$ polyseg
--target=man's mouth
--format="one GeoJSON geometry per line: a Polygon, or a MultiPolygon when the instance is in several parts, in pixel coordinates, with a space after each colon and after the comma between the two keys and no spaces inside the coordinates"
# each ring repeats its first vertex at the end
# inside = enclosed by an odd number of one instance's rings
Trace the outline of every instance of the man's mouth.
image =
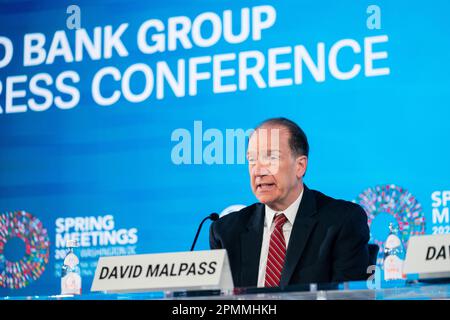
{"type": "Polygon", "coordinates": [[[275,189],[275,184],[273,183],[258,183],[256,186],[256,190],[259,191],[263,192],[266,191],[271,191],[274,187],[275,189]]]}

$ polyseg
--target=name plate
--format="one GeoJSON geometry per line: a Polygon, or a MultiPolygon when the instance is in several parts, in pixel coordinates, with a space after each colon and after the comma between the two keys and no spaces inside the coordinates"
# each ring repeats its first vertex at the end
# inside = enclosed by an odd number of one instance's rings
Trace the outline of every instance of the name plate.
{"type": "Polygon", "coordinates": [[[414,236],[409,239],[408,246],[404,268],[404,273],[409,274],[419,274],[419,279],[438,278],[445,278],[450,277],[450,234],[444,235],[436,235],[414,236]]]}
{"type": "Polygon", "coordinates": [[[233,282],[226,249],[215,250],[154,254],[148,254],[124,256],[100,257],[90,291],[127,292],[135,292],[165,290],[184,290],[225,289],[233,289],[233,282]]]}

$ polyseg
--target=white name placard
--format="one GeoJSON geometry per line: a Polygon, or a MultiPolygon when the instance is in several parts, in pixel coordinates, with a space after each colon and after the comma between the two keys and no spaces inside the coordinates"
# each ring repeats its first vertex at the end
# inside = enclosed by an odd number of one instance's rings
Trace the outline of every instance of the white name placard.
{"type": "Polygon", "coordinates": [[[174,290],[233,289],[233,282],[226,249],[216,250],[154,254],[148,254],[124,256],[101,257],[98,262],[93,283],[90,291],[125,292],[135,292],[165,290],[174,290]]]}
{"type": "Polygon", "coordinates": [[[444,235],[436,235],[414,236],[409,239],[408,246],[404,268],[404,273],[409,274],[419,274],[419,278],[423,279],[430,278],[445,278],[450,277],[450,234],[444,235]]]}

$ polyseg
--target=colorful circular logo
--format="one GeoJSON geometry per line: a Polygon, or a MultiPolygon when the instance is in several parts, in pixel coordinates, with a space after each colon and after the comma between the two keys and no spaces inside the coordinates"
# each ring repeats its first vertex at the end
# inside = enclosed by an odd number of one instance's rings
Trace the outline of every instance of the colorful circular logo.
{"type": "Polygon", "coordinates": [[[12,289],[20,289],[26,287],[32,282],[40,277],[44,271],[49,258],[49,247],[50,243],[47,231],[43,226],[41,221],[29,213],[24,211],[18,211],[0,214],[0,287],[12,289]],[[16,261],[9,261],[5,255],[5,248],[10,240],[17,237],[25,243],[25,252],[23,256],[16,261]]]}
{"type": "MultiPolygon", "coordinates": [[[[381,214],[388,214],[396,220],[399,230],[399,234],[403,245],[406,249],[410,236],[415,235],[421,235],[425,233],[425,217],[421,205],[417,200],[410,192],[403,188],[392,184],[387,185],[381,185],[364,190],[355,201],[363,207],[367,214],[369,227],[371,227],[374,220],[381,214]]],[[[385,239],[375,239],[372,241],[380,246],[380,252],[383,252],[385,239]]]]}

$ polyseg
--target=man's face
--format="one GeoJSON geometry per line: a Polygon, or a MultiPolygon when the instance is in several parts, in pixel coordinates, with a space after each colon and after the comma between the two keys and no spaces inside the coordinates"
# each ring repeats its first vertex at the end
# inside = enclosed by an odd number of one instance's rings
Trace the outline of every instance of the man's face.
{"type": "Polygon", "coordinates": [[[282,126],[272,126],[268,125],[260,128],[255,131],[250,138],[247,153],[252,191],[260,202],[266,204],[274,210],[279,211],[284,210],[297,199],[300,193],[303,185],[302,178],[306,170],[307,160],[307,156],[294,156],[290,148],[289,143],[290,132],[282,126]]]}

